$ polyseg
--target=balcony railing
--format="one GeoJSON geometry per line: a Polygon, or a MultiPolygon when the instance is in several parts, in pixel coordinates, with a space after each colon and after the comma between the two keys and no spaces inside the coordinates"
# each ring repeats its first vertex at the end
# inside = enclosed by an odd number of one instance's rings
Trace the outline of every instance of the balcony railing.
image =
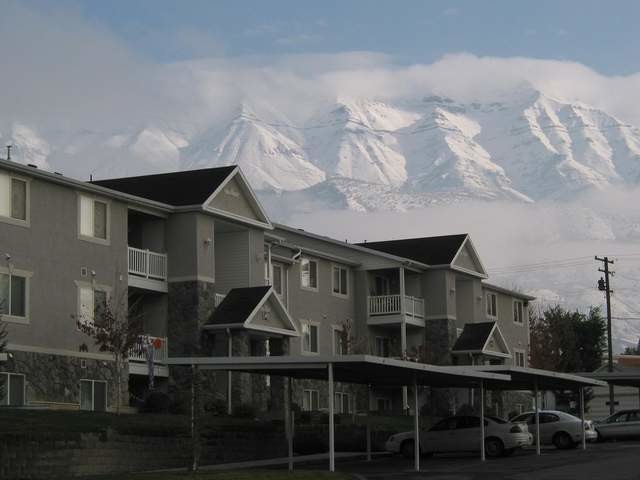
{"type": "Polygon", "coordinates": [[[139,335],[136,342],[129,351],[129,360],[135,362],[147,362],[147,350],[149,345],[151,345],[153,349],[153,360],[155,364],[165,364],[168,357],[168,346],[166,337],[157,337],[146,335],[139,335]]]}
{"type": "MultiPolygon", "coordinates": [[[[401,300],[403,300],[400,294],[392,295],[368,296],[368,312],[369,316],[389,315],[400,314],[402,310],[401,300]]],[[[424,301],[422,298],[405,295],[404,298],[405,306],[404,310],[406,315],[418,318],[424,318],[424,301]]]]}
{"type": "Polygon", "coordinates": [[[132,247],[128,247],[128,270],[129,274],[139,276],[144,278],[167,281],[167,255],[143,249],[132,247]]]}
{"type": "Polygon", "coordinates": [[[215,295],[214,302],[214,306],[217,307],[220,305],[225,298],[227,296],[224,294],[220,294],[216,293],[215,295]]]}

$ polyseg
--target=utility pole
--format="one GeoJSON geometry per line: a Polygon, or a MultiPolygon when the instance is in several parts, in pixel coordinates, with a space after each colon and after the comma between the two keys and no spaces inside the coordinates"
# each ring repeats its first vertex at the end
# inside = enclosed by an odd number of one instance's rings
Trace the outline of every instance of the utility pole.
{"type": "MultiPolygon", "coordinates": [[[[612,332],[611,304],[610,297],[612,292],[610,288],[610,276],[614,276],[614,272],[609,270],[609,264],[613,265],[614,261],[605,256],[606,257],[601,257],[595,256],[595,260],[603,263],[605,269],[599,268],[598,271],[604,273],[604,280],[602,276],[598,282],[598,289],[601,291],[605,291],[606,301],[607,323],[608,353],[608,372],[613,372],[612,332]]],[[[609,405],[610,415],[615,414],[615,408],[614,389],[613,385],[609,382],[609,405]]]]}

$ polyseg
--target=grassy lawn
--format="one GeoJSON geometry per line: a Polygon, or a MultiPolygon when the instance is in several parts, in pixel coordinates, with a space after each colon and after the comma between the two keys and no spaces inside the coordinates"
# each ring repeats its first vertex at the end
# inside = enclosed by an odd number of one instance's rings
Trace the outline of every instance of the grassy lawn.
{"type": "Polygon", "coordinates": [[[339,473],[330,473],[326,471],[297,471],[291,472],[280,470],[243,470],[241,471],[215,472],[183,473],[163,473],[121,474],[110,476],[89,477],[85,480],[198,480],[308,480],[319,479],[334,480],[346,480],[352,478],[348,475],[339,473]]]}

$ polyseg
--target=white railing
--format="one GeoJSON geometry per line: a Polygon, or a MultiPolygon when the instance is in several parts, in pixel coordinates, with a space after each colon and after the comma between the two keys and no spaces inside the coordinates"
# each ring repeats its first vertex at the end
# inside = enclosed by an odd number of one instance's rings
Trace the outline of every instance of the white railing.
{"type": "Polygon", "coordinates": [[[166,337],[157,337],[146,335],[139,335],[135,344],[129,349],[129,360],[136,362],[147,362],[147,349],[149,344],[153,345],[153,357],[154,363],[165,364],[168,357],[168,345],[166,337]]]}
{"type": "Polygon", "coordinates": [[[220,305],[226,296],[225,294],[220,294],[216,293],[215,295],[214,302],[214,306],[217,307],[220,305]]]}
{"type": "Polygon", "coordinates": [[[143,249],[139,249],[134,247],[128,247],[128,271],[130,274],[147,278],[166,281],[167,277],[167,255],[143,249]]]}
{"type": "MultiPolygon", "coordinates": [[[[401,295],[398,294],[394,295],[368,296],[368,312],[369,316],[399,314],[401,313],[401,295]]],[[[424,299],[406,295],[404,296],[405,308],[405,314],[409,316],[420,318],[424,318],[424,299]]]]}
{"type": "Polygon", "coordinates": [[[424,318],[424,299],[417,297],[409,296],[405,296],[405,311],[407,315],[418,318],[424,318]]]}

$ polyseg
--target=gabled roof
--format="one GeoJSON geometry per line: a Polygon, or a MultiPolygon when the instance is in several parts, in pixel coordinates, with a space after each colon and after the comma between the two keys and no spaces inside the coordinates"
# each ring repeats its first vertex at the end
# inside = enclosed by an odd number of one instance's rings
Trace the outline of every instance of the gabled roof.
{"type": "Polygon", "coordinates": [[[463,331],[452,348],[452,353],[472,353],[506,357],[511,357],[508,346],[496,322],[469,323],[465,324],[463,331]],[[492,338],[494,338],[498,347],[505,351],[503,352],[489,348],[491,343],[492,338]]]}
{"type": "Polygon", "coordinates": [[[226,166],[222,167],[176,172],[93,181],[93,184],[132,195],[176,206],[203,205],[217,189],[236,170],[238,166],[226,166]]]}
{"type": "Polygon", "coordinates": [[[208,330],[223,329],[229,328],[233,329],[242,328],[291,336],[299,336],[298,328],[279,298],[271,286],[260,286],[231,289],[216,309],[210,319],[203,327],[208,330]],[[261,310],[267,312],[272,306],[284,326],[269,325],[269,321],[260,321],[257,315],[261,310]]]}
{"type": "Polygon", "coordinates": [[[452,263],[468,236],[467,234],[457,234],[444,236],[413,238],[407,239],[360,243],[358,245],[367,248],[406,258],[415,260],[428,265],[448,265],[452,263]]]}

